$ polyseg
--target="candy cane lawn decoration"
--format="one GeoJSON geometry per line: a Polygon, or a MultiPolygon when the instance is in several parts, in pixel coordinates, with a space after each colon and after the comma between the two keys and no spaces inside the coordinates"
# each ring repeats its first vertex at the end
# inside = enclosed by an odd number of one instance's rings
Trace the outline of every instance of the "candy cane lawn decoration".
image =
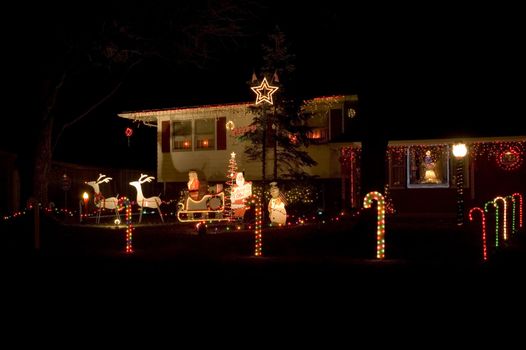
{"type": "Polygon", "coordinates": [[[484,210],[479,207],[473,207],[469,212],[469,220],[473,222],[473,217],[472,213],[476,212],[476,211],[480,212],[481,216],[482,226],[482,234],[483,254],[483,260],[486,261],[487,259],[487,254],[486,233],[486,222],[484,210]]]}
{"type": "Polygon", "coordinates": [[[381,259],[385,258],[385,204],[385,200],[382,194],[378,192],[374,191],[370,192],[365,196],[363,204],[364,208],[370,208],[374,199],[377,201],[377,258],[381,259]]]}

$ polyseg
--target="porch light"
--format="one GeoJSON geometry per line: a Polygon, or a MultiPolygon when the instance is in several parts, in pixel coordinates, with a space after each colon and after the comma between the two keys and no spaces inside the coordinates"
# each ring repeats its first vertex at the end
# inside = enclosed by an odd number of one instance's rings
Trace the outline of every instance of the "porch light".
{"type": "Polygon", "coordinates": [[[459,143],[454,145],[453,146],[453,155],[457,158],[463,158],[467,153],[467,148],[465,144],[463,143],[459,143]]]}

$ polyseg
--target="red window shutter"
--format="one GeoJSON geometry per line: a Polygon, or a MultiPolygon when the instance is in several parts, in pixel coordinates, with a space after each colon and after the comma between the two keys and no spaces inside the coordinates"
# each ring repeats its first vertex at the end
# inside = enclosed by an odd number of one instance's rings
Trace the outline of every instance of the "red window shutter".
{"type": "Polygon", "coordinates": [[[343,132],[342,127],[342,110],[340,109],[331,109],[330,112],[330,137],[331,141],[336,140],[341,136],[343,132]]]}
{"type": "Polygon", "coordinates": [[[226,127],[226,117],[219,117],[216,122],[217,143],[217,150],[226,150],[227,148],[226,127]]]}
{"type": "Polygon", "coordinates": [[[162,130],[161,139],[162,153],[166,153],[170,152],[170,121],[162,121],[162,130]]]}

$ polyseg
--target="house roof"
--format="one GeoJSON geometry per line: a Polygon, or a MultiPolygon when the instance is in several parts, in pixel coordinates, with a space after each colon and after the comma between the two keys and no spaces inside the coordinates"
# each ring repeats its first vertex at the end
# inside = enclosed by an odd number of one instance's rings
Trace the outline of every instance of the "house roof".
{"type": "MultiPolygon", "coordinates": [[[[217,113],[223,113],[227,109],[239,110],[254,104],[251,102],[243,102],[241,103],[215,104],[196,106],[190,106],[161,109],[154,109],[137,111],[123,112],[118,114],[119,117],[128,119],[141,121],[147,123],[156,122],[158,117],[181,114],[182,115],[194,114],[213,116],[217,113]]],[[[313,98],[305,101],[307,108],[310,106],[325,106],[330,107],[331,103],[341,103],[345,101],[358,101],[358,95],[333,95],[331,96],[322,96],[313,98]]]]}
{"type": "Polygon", "coordinates": [[[226,109],[239,109],[248,107],[251,103],[246,102],[244,103],[218,104],[212,105],[192,106],[163,109],[156,109],[128,112],[119,113],[118,116],[123,118],[142,121],[145,122],[156,122],[158,117],[177,114],[198,113],[212,113],[222,111],[226,109]]]}
{"type": "Polygon", "coordinates": [[[475,143],[496,142],[526,142],[526,136],[505,136],[501,137],[481,137],[459,138],[445,138],[409,140],[392,140],[388,142],[388,146],[397,146],[420,145],[447,144],[456,143],[464,143],[471,144],[475,143]]]}

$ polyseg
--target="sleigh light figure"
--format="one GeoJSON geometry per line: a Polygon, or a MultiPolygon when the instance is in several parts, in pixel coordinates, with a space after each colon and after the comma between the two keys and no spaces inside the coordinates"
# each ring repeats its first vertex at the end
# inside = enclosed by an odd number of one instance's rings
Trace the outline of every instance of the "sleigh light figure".
{"type": "Polygon", "coordinates": [[[222,184],[219,184],[207,191],[209,192],[203,195],[199,192],[199,180],[198,180],[196,171],[189,171],[188,192],[188,196],[178,203],[177,217],[180,222],[222,221],[226,221],[229,219],[224,215],[225,203],[225,196],[222,184]]]}

